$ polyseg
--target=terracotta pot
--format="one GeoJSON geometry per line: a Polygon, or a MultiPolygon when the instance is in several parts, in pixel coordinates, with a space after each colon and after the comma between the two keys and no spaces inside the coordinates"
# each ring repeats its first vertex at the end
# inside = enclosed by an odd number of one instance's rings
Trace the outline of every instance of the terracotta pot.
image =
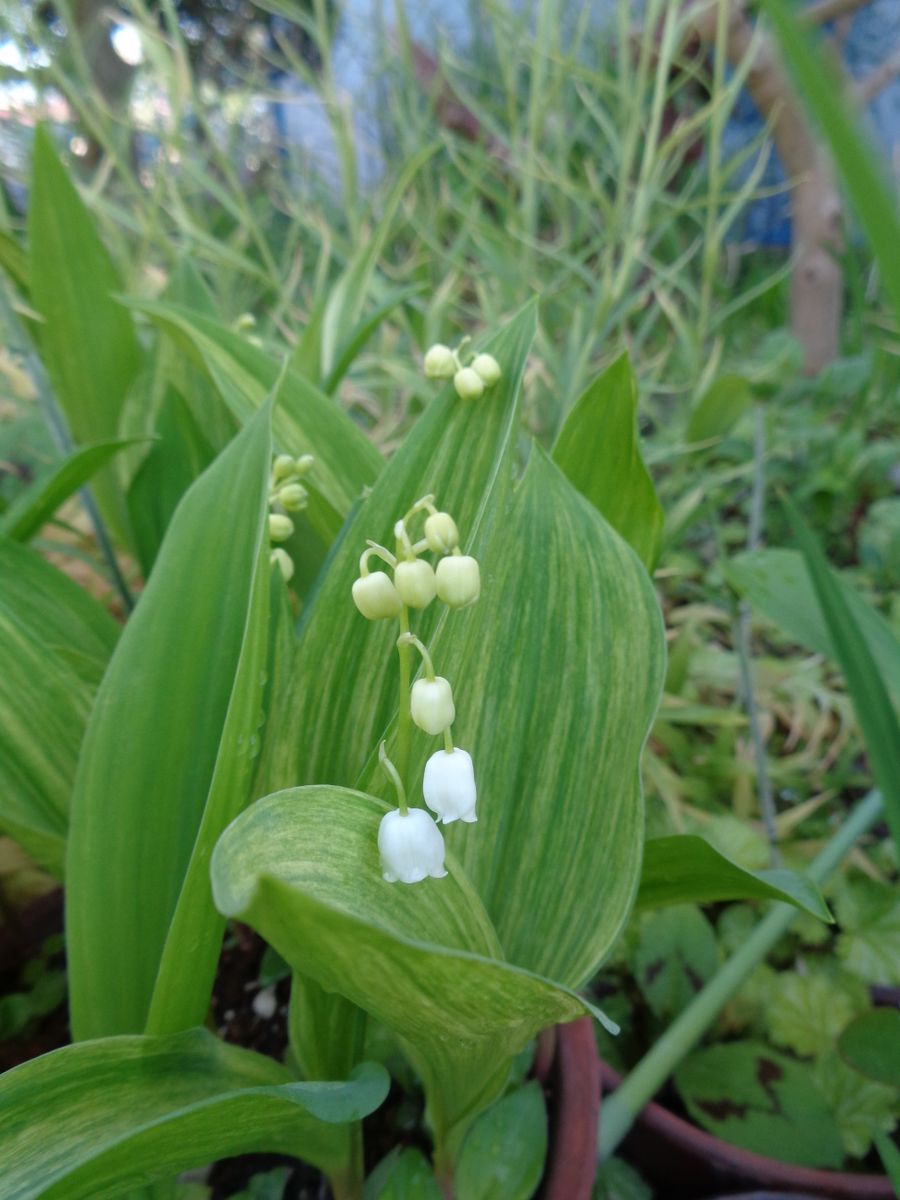
{"type": "MultiPolygon", "coordinates": [[[[813,1197],[817,1200],[894,1200],[894,1191],[885,1176],[823,1170],[788,1164],[736,1147],[694,1126],[652,1101],[644,1109],[622,1146],[623,1151],[649,1181],[663,1187],[666,1200],[697,1200],[724,1195],[730,1189],[762,1188],[793,1197],[813,1197]]],[[[600,1072],[603,1091],[611,1092],[619,1085],[620,1076],[601,1061],[600,1072]]]]}
{"type": "Polygon", "coordinates": [[[542,1200],[590,1200],[597,1168],[597,1149],[601,1088],[592,1018],[586,1017],[548,1031],[540,1038],[535,1063],[535,1074],[547,1091],[549,1126],[548,1154],[544,1175],[538,1197],[542,1200]]]}

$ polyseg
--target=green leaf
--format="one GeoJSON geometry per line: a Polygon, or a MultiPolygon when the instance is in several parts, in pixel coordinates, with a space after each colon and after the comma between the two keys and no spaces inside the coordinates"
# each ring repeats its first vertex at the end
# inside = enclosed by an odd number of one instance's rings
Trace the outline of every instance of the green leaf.
{"type": "MultiPolygon", "coordinates": [[[[76,1038],[143,1031],[164,947],[201,828],[208,799],[233,757],[253,755],[259,712],[234,686],[248,639],[256,637],[257,589],[261,556],[266,580],[269,572],[265,552],[268,479],[271,460],[270,411],[267,405],[190,489],[176,511],[150,579],[118,645],[99,692],[84,743],[75,789],[67,866],[69,884],[67,914],[72,1027],[76,1038]],[[232,725],[231,706],[243,708],[248,720],[242,729],[232,725]],[[224,727],[231,739],[219,763],[224,727]]],[[[209,925],[202,936],[214,936],[218,920],[209,925]]],[[[239,807],[243,799],[236,793],[227,803],[239,807]]],[[[262,687],[259,676],[247,686],[262,687]]]]}
{"type": "Polygon", "coordinates": [[[705,1048],[689,1056],[675,1072],[675,1084],[693,1119],[712,1133],[737,1146],[786,1162],[816,1167],[839,1167],[842,1161],[839,1131],[823,1098],[810,1079],[808,1064],[800,1064],[762,1045],[750,1042],[737,1042],[705,1048]]]}
{"type": "Polygon", "coordinates": [[[138,468],[128,488],[127,500],[137,554],[145,575],[149,574],[172,516],[183,494],[215,457],[214,450],[198,426],[187,403],[176,390],[168,388],[156,416],[155,429],[158,438],[138,468]]]}
{"type": "Polygon", "coordinates": [[[205,1030],[197,1029],[162,1037],[115,1037],[74,1045],[34,1059],[5,1074],[0,1081],[0,1157],[4,1165],[4,1195],[13,1200],[107,1200],[127,1189],[229,1156],[262,1150],[297,1155],[325,1170],[340,1168],[346,1148],[347,1124],[376,1109],[387,1093],[388,1079],[382,1068],[368,1063],[347,1083],[299,1083],[272,1059],[223,1043],[205,1030]]]}
{"type": "Polygon", "coordinates": [[[606,1158],[599,1166],[591,1200],[653,1200],[653,1192],[633,1167],[623,1159],[616,1157],[606,1158]]]}
{"type": "Polygon", "coordinates": [[[422,286],[393,289],[364,320],[360,321],[342,345],[336,361],[322,384],[323,390],[329,394],[333,394],[359,352],[377,328],[394,309],[422,291],[422,286]]]}
{"type": "Polygon", "coordinates": [[[553,449],[553,459],[571,482],[633,547],[648,569],[652,570],[659,555],[663,523],[663,514],[650,476],[642,459],[637,434],[637,386],[626,351],[589,386],[568,415],[553,449]]]}
{"type": "Polygon", "coordinates": [[[714,974],[718,965],[718,953],[715,935],[709,922],[696,907],[686,905],[674,907],[648,917],[640,925],[632,962],[635,979],[653,1013],[661,1019],[668,1020],[682,1012],[714,974]]]}
{"type": "MultiPolygon", "coordinates": [[[[477,825],[453,824],[446,837],[486,907],[510,961],[576,988],[594,973],[627,920],[639,878],[644,826],[639,760],[658,702],[666,665],[660,613],[651,581],[634,552],[576,491],[540,448],[534,445],[526,472],[510,505],[501,511],[479,556],[485,580],[480,603],[444,622],[430,646],[438,671],[445,671],[453,686],[456,705],[454,740],[472,754],[480,796],[477,825]],[[598,853],[616,865],[614,870],[598,870],[598,853]]],[[[414,750],[412,779],[417,779],[435,744],[419,736],[414,750]]]]}
{"type": "Polygon", "coordinates": [[[852,1018],[866,1006],[866,991],[849,976],[830,978],[820,969],[803,975],[788,971],[778,973],[773,981],[767,1013],[769,1035],[775,1043],[793,1050],[800,1055],[814,1055],[833,1048],[838,1036],[852,1018]]]}
{"type": "MultiPolygon", "coordinates": [[[[352,605],[351,587],[359,572],[359,557],[368,540],[390,541],[396,520],[421,496],[433,491],[439,504],[454,515],[466,547],[478,547],[485,525],[509,486],[518,429],[518,389],[535,326],[534,304],[529,305],[486,347],[500,361],[504,375],[476,406],[461,400],[449,384],[435,397],[350,519],[303,613],[293,666],[279,706],[280,722],[273,726],[267,773],[267,791],[297,783],[335,783],[353,787],[396,711],[398,688],[395,641],[398,631],[387,622],[368,622],[352,605]]],[[[420,617],[416,631],[426,641],[434,630],[439,605],[434,605],[420,617]]]]}
{"type": "Polygon", "coordinates": [[[900,896],[895,888],[873,880],[864,879],[845,886],[839,893],[835,902],[836,914],[842,930],[837,942],[837,953],[849,971],[870,984],[900,985],[900,896]]]}
{"type": "MultiPolygon", "coordinates": [[[[139,368],[140,351],[130,314],[111,297],[121,286],[115,268],[100,239],[95,224],[61,162],[46,128],[39,127],[34,138],[32,183],[28,213],[29,269],[32,305],[44,320],[40,329],[40,351],[74,441],[82,445],[116,438],[126,393],[139,368]]],[[[124,505],[114,472],[109,467],[98,474],[93,485],[102,512],[121,538],[127,528],[124,505]]]]}
{"type": "Polygon", "coordinates": [[[876,660],[846,598],[830,570],[823,554],[795,504],[785,495],[784,505],[818,599],[863,735],[874,780],[882,796],[885,816],[897,851],[900,856],[900,725],[876,660]]]}
{"type": "Polygon", "coordinates": [[[69,806],[81,742],[97,687],[118,635],[118,627],[95,600],[26,546],[0,538],[0,663],[0,826],[39,862],[59,878],[63,873],[69,806]]]}
{"type": "Polygon", "coordinates": [[[135,444],[144,439],[122,439],[98,443],[78,450],[56,466],[49,474],[37,480],[17,496],[0,518],[0,533],[22,543],[30,540],[64,503],[117,453],[124,448],[135,444]]]}
{"type": "Polygon", "coordinates": [[[547,1118],[541,1086],[534,1081],[508,1094],[474,1121],[464,1141],[455,1177],[455,1194],[458,1200],[531,1200],[542,1175],[547,1147],[547,1118]]]}
{"type": "Polygon", "coordinates": [[[698,399],[692,408],[685,433],[685,440],[690,443],[701,442],[726,436],[750,407],[753,399],[751,388],[747,380],[742,375],[728,374],[717,378],[698,399]]]}
{"type": "MultiPolygon", "coordinates": [[[[783,549],[766,549],[737,555],[722,566],[726,577],[737,591],[800,644],[837,662],[838,654],[815,589],[801,552],[783,549]]],[[[900,642],[884,618],[838,572],[830,571],[831,577],[836,584],[895,697],[900,698],[900,642]]]]}
{"type": "Polygon", "coordinates": [[[840,1035],[838,1046],[839,1053],[847,1064],[872,1079],[900,1088],[900,1010],[893,1008],[879,1008],[868,1011],[847,1026],[840,1035]]]}
{"type": "Polygon", "coordinates": [[[895,1196],[900,1197],[900,1149],[887,1135],[880,1131],[873,1131],[872,1140],[877,1150],[895,1193],[895,1196]]]}
{"type": "Polygon", "coordinates": [[[411,1149],[395,1149],[383,1159],[365,1182],[363,1200],[441,1200],[442,1194],[430,1165],[420,1150],[411,1149]]]}
{"type": "Polygon", "coordinates": [[[254,926],[295,968],[369,1012],[403,1038],[428,1090],[430,1121],[440,1145],[464,1132],[465,1120],[489,1103],[504,1085],[511,1059],[541,1027],[582,1016],[590,1007],[574,993],[502,961],[496,936],[482,907],[459,868],[448,861],[449,877],[408,886],[383,882],[376,835],[387,806],[373,797],[336,787],[316,786],[284,791],[252,804],[221,836],[211,865],[215,901],[222,913],[254,926]]]}
{"type": "Polygon", "coordinates": [[[829,1106],[840,1131],[841,1143],[847,1154],[859,1158],[865,1157],[871,1146],[874,1132],[879,1131],[891,1133],[900,1117],[900,1097],[894,1080],[894,1086],[888,1086],[865,1077],[842,1062],[835,1050],[824,1054],[809,1068],[812,1080],[829,1106]]]}
{"type": "Polygon", "coordinates": [[[770,18],[782,52],[795,78],[802,96],[833,156],[858,218],[874,252],[884,284],[896,310],[900,313],[900,219],[897,214],[895,194],[888,175],[869,148],[857,123],[856,113],[847,96],[848,86],[838,67],[799,24],[782,0],[765,0],[764,7],[770,18]]]}
{"type": "Polygon", "coordinates": [[[5,230],[0,230],[0,268],[4,269],[12,281],[27,297],[29,290],[28,265],[28,257],[27,253],[18,240],[5,230]]]}
{"type": "Polygon", "coordinates": [[[637,910],[654,909],[666,905],[690,902],[704,904],[727,900],[754,899],[788,902],[825,922],[833,919],[816,885],[799,873],[782,868],[755,872],[746,870],[720,853],[703,838],[688,835],[650,839],[646,842],[640,884],[636,901],[637,910]]]}
{"type": "MultiPolygon", "coordinates": [[[[273,417],[273,434],[277,449],[295,455],[312,454],[316,461],[308,479],[311,492],[308,518],[327,546],[336,535],[343,520],[362,490],[373,482],[384,464],[380,455],[361,430],[337,404],[296,371],[288,370],[280,386],[280,404],[273,417]]],[[[242,337],[209,318],[176,305],[130,300],[131,306],[151,317],[199,359],[236,419],[242,424],[250,420],[281,377],[281,364],[242,337]]]]}

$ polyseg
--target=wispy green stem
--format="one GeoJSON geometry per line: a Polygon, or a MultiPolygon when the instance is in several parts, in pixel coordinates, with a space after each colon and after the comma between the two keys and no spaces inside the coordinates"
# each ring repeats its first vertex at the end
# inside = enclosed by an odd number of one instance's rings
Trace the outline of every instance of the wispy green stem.
{"type": "MultiPolygon", "coordinates": [[[[605,1159],[612,1155],[631,1127],[640,1112],[715,1020],[722,1008],[756,966],[762,962],[801,912],[789,904],[775,904],[737,952],[728,960],[623,1081],[614,1094],[603,1102],[599,1141],[599,1158],[605,1159]]],[[[817,886],[825,882],[863,834],[869,830],[882,813],[881,793],[873,791],[859,803],[809,867],[807,875],[817,886]]]]}

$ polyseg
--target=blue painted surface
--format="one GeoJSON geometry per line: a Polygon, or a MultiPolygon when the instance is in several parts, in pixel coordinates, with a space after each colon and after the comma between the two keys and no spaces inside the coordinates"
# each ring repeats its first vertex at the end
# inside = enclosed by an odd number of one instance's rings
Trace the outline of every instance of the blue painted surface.
{"type": "MultiPolygon", "coordinates": [[[[384,138],[378,115],[385,108],[382,47],[392,43],[394,0],[344,0],[342,16],[333,51],[334,74],[340,90],[353,115],[359,185],[364,191],[375,185],[385,172],[384,138]]],[[[288,144],[301,150],[318,172],[336,191],[340,190],[340,166],[331,128],[323,105],[316,93],[291,78],[278,83],[285,100],[274,106],[278,131],[288,144]]],[[[855,14],[841,50],[850,76],[861,79],[900,47],[900,0],[874,0],[855,14]]],[[[445,42],[459,58],[471,51],[473,32],[478,26],[478,0],[407,0],[405,9],[412,39],[426,48],[445,42]]],[[[895,79],[874,101],[865,115],[866,126],[889,169],[900,174],[900,79],[895,79]]],[[[783,194],[762,198],[750,205],[734,235],[739,239],[778,247],[790,244],[790,223],[787,197],[783,194]]],[[[763,124],[747,93],[741,96],[725,134],[725,153],[736,153],[758,137],[763,124]]],[[[767,189],[784,185],[785,177],[775,154],[771,154],[759,185],[767,189]]],[[[591,19],[599,29],[614,19],[616,0],[594,0],[591,19]]],[[[752,156],[735,176],[745,178],[756,160],[752,156]]],[[[515,11],[533,10],[522,0],[510,0],[515,11]]],[[[566,9],[573,16],[582,6],[576,2],[566,9]]],[[[641,5],[635,2],[633,9],[638,15],[641,5]]]]}

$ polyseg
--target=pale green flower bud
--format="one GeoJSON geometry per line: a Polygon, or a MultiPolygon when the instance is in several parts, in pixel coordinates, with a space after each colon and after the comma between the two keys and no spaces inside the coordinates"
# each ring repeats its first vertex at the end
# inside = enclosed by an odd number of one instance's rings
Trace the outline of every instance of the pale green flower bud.
{"type": "Polygon", "coordinates": [[[271,552],[270,557],[270,565],[277,565],[285,582],[289,582],[292,578],[295,570],[293,561],[286,551],[282,548],[278,547],[271,552]]]}
{"type": "Polygon", "coordinates": [[[394,581],[398,594],[405,605],[417,609],[423,609],[434,599],[436,592],[435,573],[430,563],[422,559],[410,561],[400,561],[394,571],[394,581]]]}
{"type": "Polygon", "coordinates": [[[291,537],[294,531],[294,525],[292,520],[284,514],[270,514],[268,522],[270,539],[275,542],[279,542],[284,541],[291,537]]]}
{"type": "Polygon", "coordinates": [[[302,484],[296,483],[290,483],[281,488],[277,495],[278,502],[289,512],[297,512],[306,508],[308,500],[308,492],[302,484]]]}
{"type": "Polygon", "coordinates": [[[429,348],[424,358],[424,368],[426,376],[430,378],[448,378],[452,377],[457,368],[456,360],[454,354],[446,345],[436,344],[429,348]]]}
{"type": "Polygon", "coordinates": [[[435,553],[448,554],[459,544],[459,534],[455,521],[447,512],[437,512],[428,516],[425,522],[424,531],[426,540],[430,549],[435,553]]]}
{"type": "Polygon", "coordinates": [[[272,472],[273,478],[276,482],[289,476],[295,472],[295,465],[292,457],[282,453],[275,458],[272,472]]]}
{"type": "Polygon", "coordinates": [[[295,468],[298,475],[305,476],[309,472],[314,464],[316,458],[311,454],[306,454],[296,459],[295,468]]]}
{"type": "Polygon", "coordinates": [[[479,374],[470,367],[464,367],[455,373],[453,380],[455,390],[460,397],[465,400],[478,400],[484,392],[484,383],[479,374]]]}
{"type": "Polygon", "coordinates": [[[352,597],[358,609],[364,617],[371,620],[386,619],[399,616],[402,606],[402,601],[393,582],[385,572],[378,571],[359,577],[352,586],[352,597]]]}
{"type": "Polygon", "coordinates": [[[497,361],[489,354],[482,353],[476,356],[471,364],[471,368],[481,379],[486,387],[492,387],[501,377],[501,369],[497,361]]]}
{"type": "Polygon", "coordinates": [[[480,594],[480,572],[477,560],[471,556],[459,555],[452,555],[442,559],[438,564],[435,572],[438,597],[451,608],[463,608],[475,602],[480,594]]]}
{"type": "Polygon", "coordinates": [[[418,727],[428,734],[437,735],[450,728],[455,718],[455,709],[450,684],[445,678],[437,676],[433,679],[419,679],[412,685],[410,703],[412,719],[418,727]]]}

